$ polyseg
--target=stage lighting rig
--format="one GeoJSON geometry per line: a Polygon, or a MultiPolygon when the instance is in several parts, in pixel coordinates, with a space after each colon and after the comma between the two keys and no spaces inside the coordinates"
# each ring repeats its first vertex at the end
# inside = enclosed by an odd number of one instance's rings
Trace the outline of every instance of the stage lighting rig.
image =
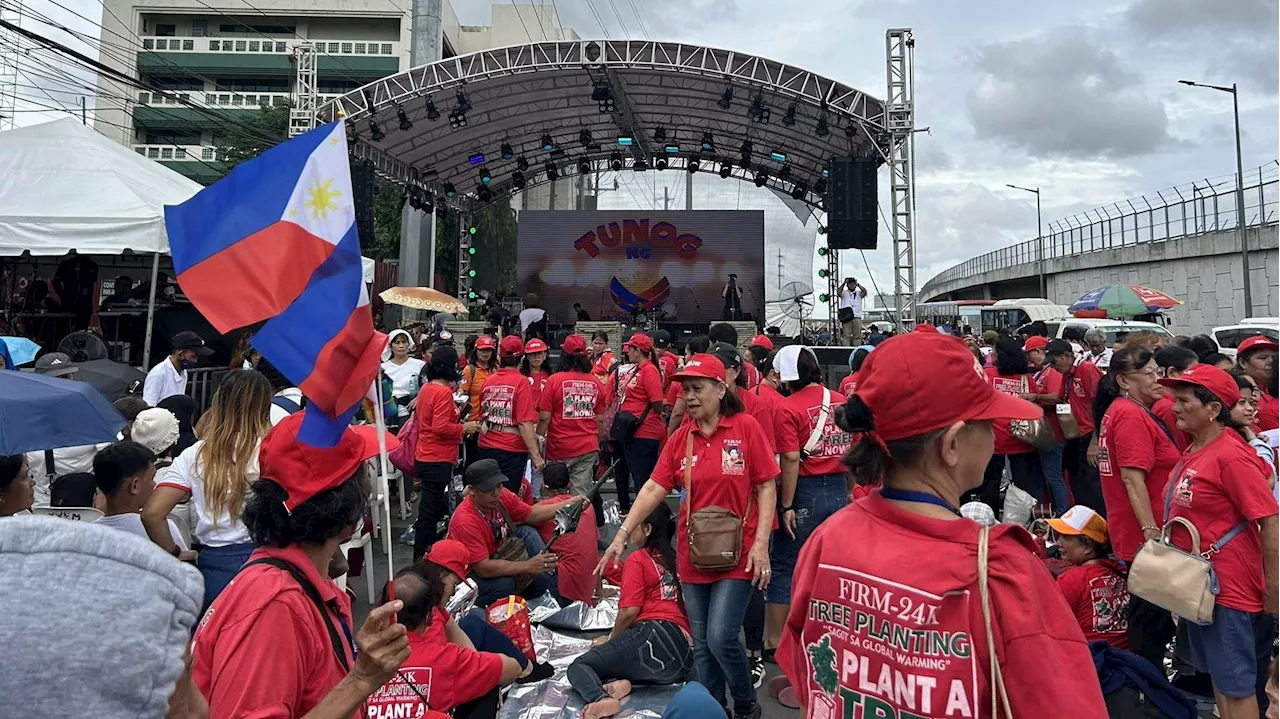
{"type": "Polygon", "coordinates": [[[804,200],[807,195],[807,188],[805,183],[801,182],[796,182],[793,186],[791,197],[796,200],[804,200]]]}
{"type": "Polygon", "coordinates": [[[692,154],[689,158],[686,164],[687,171],[691,174],[696,173],[699,169],[701,160],[699,154],[692,154]]]}
{"type": "Polygon", "coordinates": [[[422,205],[419,191],[415,188],[410,188],[408,192],[408,203],[411,208],[415,210],[422,210],[422,205]]]}
{"type": "Polygon", "coordinates": [[[719,172],[719,178],[726,179],[731,176],[733,167],[731,162],[726,160],[722,162],[719,172]]]}
{"type": "Polygon", "coordinates": [[[513,188],[517,190],[525,189],[524,188],[526,184],[526,179],[523,172],[518,169],[511,174],[511,183],[513,188]]]}
{"type": "Polygon", "coordinates": [[[578,138],[580,144],[584,147],[591,145],[592,139],[592,135],[589,129],[585,128],[580,130],[578,138]]]}
{"type": "Polygon", "coordinates": [[[552,138],[548,133],[544,133],[541,138],[541,146],[544,151],[551,152],[556,148],[552,138]]]}
{"type": "Polygon", "coordinates": [[[762,93],[757,93],[753,99],[752,104],[748,111],[748,115],[754,124],[768,124],[770,120],[771,110],[765,106],[762,93]]]}
{"type": "Polygon", "coordinates": [[[456,130],[468,126],[468,121],[466,115],[459,110],[455,110],[450,113],[448,117],[451,129],[456,130]]]}
{"type": "Polygon", "coordinates": [[[399,129],[402,131],[408,131],[412,129],[413,125],[402,106],[397,105],[396,113],[397,115],[399,129]]]}
{"type": "Polygon", "coordinates": [[[820,195],[825,195],[827,190],[827,180],[824,178],[820,178],[814,182],[814,193],[820,195]]]}
{"type": "Polygon", "coordinates": [[[743,166],[749,165],[753,152],[753,145],[749,140],[745,140],[740,147],[740,154],[743,166]]]}
{"type": "Polygon", "coordinates": [[[501,157],[505,160],[511,160],[514,156],[514,152],[512,147],[507,141],[500,144],[500,151],[501,157]]]}
{"type": "Polygon", "coordinates": [[[726,87],[717,103],[718,108],[728,111],[731,107],[733,99],[733,94],[732,87],[726,87]]]}
{"type": "Polygon", "coordinates": [[[829,295],[825,293],[822,293],[818,295],[820,303],[826,303],[830,299],[829,295]]]}
{"type": "Polygon", "coordinates": [[[782,181],[787,181],[790,177],[791,173],[791,169],[788,165],[784,165],[777,173],[777,178],[782,181]]]}
{"type": "Polygon", "coordinates": [[[649,163],[643,158],[638,158],[633,161],[632,168],[633,172],[643,172],[649,170],[649,163]]]}
{"type": "Polygon", "coordinates": [[[782,121],[783,126],[791,127],[796,124],[796,116],[797,106],[795,103],[791,103],[782,121]]]}
{"type": "Polygon", "coordinates": [[[465,115],[473,108],[465,92],[462,88],[458,88],[456,95],[457,104],[456,111],[465,115]]]}
{"type": "Polygon", "coordinates": [[[374,118],[370,117],[368,124],[368,128],[371,140],[375,142],[380,142],[385,138],[385,134],[380,127],[374,118]]]}
{"type": "Polygon", "coordinates": [[[548,180],[555,181],[559,176],[558,170],[554,162],[548,160],[544,166],[548,179],[548,180]]]}
{"type": "Polygon", "coordinates": [[[518,170],[523,172],[529,170],[529,164],[525,156],[521,155],[516,162],[517,171],[518,170]]]}
{"type": "Polygon", "coordinates": [[[845,133],[847,137],[852,138],[856,136],[857,132],[857,128],[851,120],[845,127],[845,133]]]}
{"type": "Polygon", "coordinates": [[[616,104],[612,94],[610,86],[606,80],[598,80],[593,84],[592,99],[597,102],[599,113],[603,114],[615,112],[616,104]]]}
{"type": "Polygon", "coordinates": [[[769,177],[768,172],[762,169],[756,172],[753,182],[756,187],[763,187],[768,183],[769,177]]]}
{"type": "Polygon", "coordinates": [[[666,142],[667,135],[666,128],[659,126],[653,131],[653,141],[658,144],[662,144],[666,142]]]}
{"type": "Polygon", "coordinates": [[[615,172],[623,170],[624,165],[623,157],[620,152],[613,152],[610,156],[609,163],[610,169],[615,172]]]}
{"type": "Polygon", "coordinates": [[[830,133],[827,120],[824,114],[819,117],[815,130],[815,134],[819,137],[827,137],[830,133]]]}
{"type": "Polygon", "coordinates": [[[445,182],[442,188],[446,197],[451,199],[456,197],[457,192],[455,186],[450,182],[445,182]]]}
{"type": "Polygon", "coordinates": [[[467,230],[469,235],[474,236],[478,233],[478,226],[474,224],[469,224],[467,230]]]}
{"type": "MultiPolygon", "coordinates": [[[[817,252],[820,257],[825,257],[828,253],[828,249],[825,247],[819,247],[817,252]]],[[[821,232],[818,234],[822,234],[821,232]]],[[[821,226],[820,227],[821,230],[821,226]]]]}
{"type": "MultiPolygon", "coordinates": [[[[825,235],[828,229],[823,225],[819,224],[817,228],[818,235],[825,235]]],[[[820,248],[819,253],[820,255],[824,255],[826,251],[826,248],[820,248]]]]}
{"type": "Polygon", "coordinates": [[[441,114],[434,102],[433,97],[427,97],[425,100],[426,114],[427,119],[431,121],[438,120],[441,116],[441,114]]]}
{"type": "Polygon", "coordinates": [[[483,185],[487,185],[492,181],[492,177],[489,171],[486,166],[482,166],[479,171],[479,177],[480,181],[483,185]]]}
{"type": "Polygon", "coordinates": [[[704,152],[714,152],[714,139],[712,133],[708,131],[703,133],[701,140],[701,147],[704,152]]]}
{"type": "Polygon", "coordinates": [[[660,171],[665,170],[669,167],[669,162],[666,156],[660,156],[656,158],[654,165],[656,169],[660,171]]]}
{"type": "Polygon", "coordinates": [[[579,174],[589,174],[592,170],[592,163],[585,157],[578,160],[577,167],[579,174]]]}
{"type": "Polygon", "coordinates": [[[820,278],[824,278],[828,277],[829,273],[827,269],[823,268],[818,270],[818,275],[820,278]]]}

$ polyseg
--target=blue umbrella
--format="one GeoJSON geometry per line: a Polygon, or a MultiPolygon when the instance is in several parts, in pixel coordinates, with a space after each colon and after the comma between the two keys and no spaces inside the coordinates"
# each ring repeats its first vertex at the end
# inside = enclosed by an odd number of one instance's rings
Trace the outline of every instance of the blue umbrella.
{"type": "Polygon", "coordinates": [[[34,360],[41,349],[39,345],[30,339],[23,337],[0,336],[0,341],[6,345],[15,366],[21,366],[34,360]]]}
{"type": "Polygon", "coordinates": [[[0,453],[5,455],[114,441],[127,422],[96,388],[83,382],[22,372],[0,370],[0,453]]]}

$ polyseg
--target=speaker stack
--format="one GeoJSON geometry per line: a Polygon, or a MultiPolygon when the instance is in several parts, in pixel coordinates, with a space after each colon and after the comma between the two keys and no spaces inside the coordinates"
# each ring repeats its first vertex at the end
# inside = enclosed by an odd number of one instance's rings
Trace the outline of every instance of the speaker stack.
{"type": "Polygon", "coordinates": [[[365,161],[352,161],[350,167],[353,197],[352,197],[358,235],[365,242],[371,242],[374,236],[373,219],[374,167],[365,161]]]}
{"type": "Polygon", "coordinates": [[[841,157],[832,159],[830,167],[831,180],[826,198],[827,218],[827,246],[834,250],[849,249],[871,250],[876,249],[878,224],[877,189],[878,164],[873,157],[841,157]]]}

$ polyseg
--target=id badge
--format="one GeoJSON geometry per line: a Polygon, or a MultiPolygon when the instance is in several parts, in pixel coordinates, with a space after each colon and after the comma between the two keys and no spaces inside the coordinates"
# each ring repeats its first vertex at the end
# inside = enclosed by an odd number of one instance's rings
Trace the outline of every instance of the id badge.
{"type": "Polygon", "coordinates": [[[1068,403],[1060,403],[1056,405],[1056,414],[1061,415],[1070,415],[1072,412],[1071,405],[1068,403]]]}

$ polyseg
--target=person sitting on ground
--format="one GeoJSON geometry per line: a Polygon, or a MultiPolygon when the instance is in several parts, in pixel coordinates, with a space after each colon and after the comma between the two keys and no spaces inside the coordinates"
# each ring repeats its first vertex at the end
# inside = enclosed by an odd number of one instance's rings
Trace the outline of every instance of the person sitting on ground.
{"type": "Polygon", "coordinates": [[[1047,520],[1061,555],[1072,566],[1057,577],[1058,585],[1072,610],[1087,641],[1103,641],[1120,649],[1128,650],[1128,608],[1130,597],[1127,585],[1127,569],[1112,555],[1105,519],[1088,506],[1074,505],[1060,517],[1047,520]]]}
{"type": "Polygon", "coordinates": [[[28,472],[26,456],[22,454],[0,455],[0,517],[7,517],[23,512],[29,512],[34,500],[34,486],[28,472]]]}
{"type": "Polygon", "coordinates": [[[567,671],[567,679],[587,703],[583,715],[587,719],[600,719],[621,712],[621,700],[629,694],[633,683],[662,685],[678,683],[686,677],[693,665],[691,633],[678,580],[675,552],[672,545],[675,529],[671,511],[665,504],[658,504],[637,531],[627,539],[632,551],[623,564],[623,575],[618,613],[612,633],[594,640],[592,649],[575,660],[567,671]]]}
{"type": "Polygon", "coordinates": [[[460,541],[468,547],[470,575],[478,587],[477,605],[485,606],[515,593],[530,599],[542,595],[553,585],[559,558],[546,552],[543,541],[534,527],[553,518],[560,507],[583,498],[578,497],[531,508],[504,486],[506,478],[494,459],[481,459],[471,464],[465,471],[466,496],[454,512],[449,523],[448,538],[460,541]],[[523,540],[529,559],[514,561],[495,556],[497,552],[512,536],[523,540]]]}
{"type": "MultiPolygon", "coordinates": [[[[125,440],[101,450],[94,459],[93,474],[97,488],[104,498],[104,516],[94,521],[99,524],[144,538],[148,538],[140,513],[155,488],[155,455],[145,446],[132,440],[125,440]]],[[[180,551],[179,558],[188,561],[196,558],[175,523],[170,519],[167,523],[173,541],[180,551]]]]}
{"type": "MultiPolygon", "coordinates": [[[[540,537],[547,545],[547,549],[559,557],[558,573],[558,586],[555,591],[562,603],[579,601],[590,604],[594,597],[597,582],[594,570],[597,562],[598,530],[594,508],[588,504],[581,515],[577,528],[574,532],[552,540],[556,524],[554,519],[537,525],[540,537]]],[[[553,504],[560,507],[573,496],[570,473],[567,464],[560,462],[549,462],[543,470],[543,483],[544,499],[533,506],[553,504]]]]}

